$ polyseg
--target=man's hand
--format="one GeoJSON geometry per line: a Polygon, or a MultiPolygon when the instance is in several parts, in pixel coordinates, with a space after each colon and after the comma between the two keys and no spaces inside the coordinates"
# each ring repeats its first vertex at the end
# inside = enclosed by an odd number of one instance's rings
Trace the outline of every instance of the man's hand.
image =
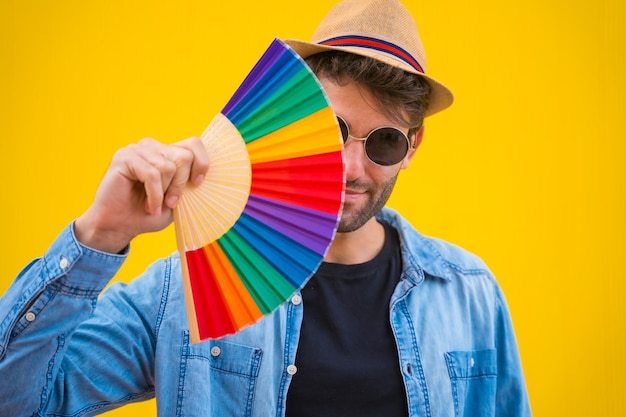
{"type": "Polygon", "coordinates": [[[106,252],[117,253],[127,246],[134,237],[143,233],[162,230],[172,222],[173,218],[172,210],[177,204],[184,188],[189,181],[196,185],[201,184],[208,169],[208,156],[200,140],[194,137],[169,145],[163,144],[152,139],[143,139],[137,144],[127,146],[116,153],[99,187],[94,201],[89,209],[75,221],[75,233],[79,241],[89,247],[106,252]]]}

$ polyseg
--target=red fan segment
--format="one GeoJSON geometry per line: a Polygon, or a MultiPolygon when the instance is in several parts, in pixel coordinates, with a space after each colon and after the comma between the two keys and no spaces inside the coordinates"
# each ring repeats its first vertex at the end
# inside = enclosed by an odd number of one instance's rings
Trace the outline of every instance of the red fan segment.
{"type": "Polygon", "coordinates": [[[190,274],[192,291],[200,333],[200,337],[232,333],[248,324],[261,318],[263,314],[258,308],[229,261],[217,242],[215,242],[199,249],[186,252],[186,256],[190,274]]]}
{"type": "Polygon", "coordinates": [[[261,163],[252,165],[252,181],[250,194],[271,199],[336,215],[342,204],[341,198],[344,188],[344,182],[343,161],[341,152],[333,152],[297,158],[261,163]]]}

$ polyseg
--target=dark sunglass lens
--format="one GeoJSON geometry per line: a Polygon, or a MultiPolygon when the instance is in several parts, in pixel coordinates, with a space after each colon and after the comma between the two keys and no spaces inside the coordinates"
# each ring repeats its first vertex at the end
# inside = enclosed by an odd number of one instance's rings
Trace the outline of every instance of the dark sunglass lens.
{"type": "Polygon", "coordinates": [[[399,162],[406,156],[408,149],[408,145],[406,137],[399,130],[391,128],[381,128],[371,133],[366,142],[366,151],[370,159],[377,164],[386,166],[393,165],[399,162]]]}
{"type": "Polygon", "coordinates": [[[347,141],[349,133],[348,130],[347,124],[341,118],[337,117],[338,124],[340,128],[341,133],[343,140],[344,144],[347,141]]]}

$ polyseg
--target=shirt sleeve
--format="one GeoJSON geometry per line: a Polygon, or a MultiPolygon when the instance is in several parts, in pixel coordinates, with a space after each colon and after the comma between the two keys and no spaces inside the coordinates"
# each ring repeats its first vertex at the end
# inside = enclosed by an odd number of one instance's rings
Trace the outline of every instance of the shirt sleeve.
{"type": "Polygon", "coordinates": [[[23,269],[0,300],[0,373],[4,380],[0,387],[0,415],[32,415],[48,402],[51,387],[58,379],[60,365],[68,344],[76,328],[92,315],[100,292],[117,272],[126,258],[126,251],[122,254],[108,254],[91,249],[80,244],[75,238],[72,224],[65,229],[42,257],[33,261],[23,269]]]}
{"type": "Polygon", "coordinates": [[[532,414],[518,347],[508,307],[504,295],[499,287],[496,287],[495,310],[495,318],[496,344],[498,356],[497,363],[498,374],[496,398],[496,416],[525,417],[530,417],[532,414]]]}

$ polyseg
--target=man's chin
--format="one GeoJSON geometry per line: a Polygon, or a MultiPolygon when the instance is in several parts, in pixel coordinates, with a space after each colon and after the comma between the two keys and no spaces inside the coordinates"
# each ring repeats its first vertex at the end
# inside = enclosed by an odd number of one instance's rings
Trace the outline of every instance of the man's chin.
{"type": "Polygon", "coordinates": [[[342,217],[337,228],[337,233],[348,233],[353,232],[361,228],[370,218],[366,218],[358,216],[348,216],[342,215],[342,217]]]}

